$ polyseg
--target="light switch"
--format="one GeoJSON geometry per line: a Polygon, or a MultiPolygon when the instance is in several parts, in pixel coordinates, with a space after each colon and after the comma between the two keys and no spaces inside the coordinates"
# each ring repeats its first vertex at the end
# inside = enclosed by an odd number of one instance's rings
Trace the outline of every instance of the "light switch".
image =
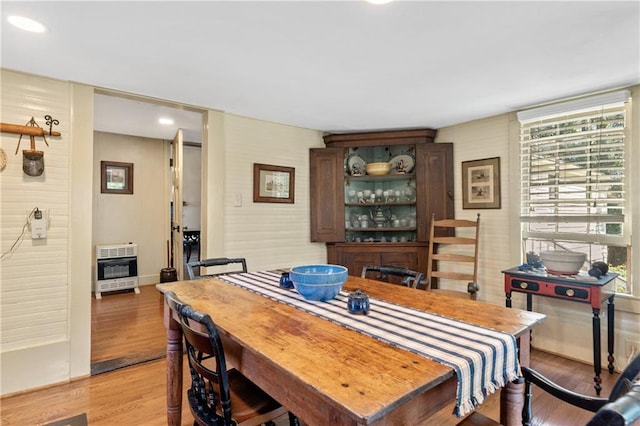
{"type": "Polygon", "coordinates": [[[242,193],[238,192],[229,192],[225,193],[225,204],[234,207],[241,207],[242,205],[242,193]]]}

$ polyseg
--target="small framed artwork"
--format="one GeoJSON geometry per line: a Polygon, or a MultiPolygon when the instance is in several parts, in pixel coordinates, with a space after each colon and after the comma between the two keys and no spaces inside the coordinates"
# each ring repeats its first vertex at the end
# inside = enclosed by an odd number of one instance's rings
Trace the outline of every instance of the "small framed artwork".
{"type": "Polygon", "coordinates": [[[500,157],[495,157],[486,159],[462,162],[463,209],[501,209],[500,177],[500,157]]]}
{"type": "Polygon", "coordinates": [[[253,191],[253,202],[276,203],[294,203],[295,173],[295,168],[254,163],[254,167],[253,176],[254,180],[253,191]]]}
{"type": "Polygon", "coordinates": [[[101,193],[126,194],[133,194],[133,184],[134,180],[133,167],[133,163],[114,162],[106,161],[101,161],[101,193]]]}

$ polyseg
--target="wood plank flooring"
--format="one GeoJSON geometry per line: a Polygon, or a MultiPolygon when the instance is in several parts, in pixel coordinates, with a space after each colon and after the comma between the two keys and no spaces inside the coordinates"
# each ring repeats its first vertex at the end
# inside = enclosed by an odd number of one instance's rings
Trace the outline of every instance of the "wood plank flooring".
{"type": "Polygon", "coordinates": [[[140,294],[136,294],[132,291],[103,293],[102,299],[92,299],[92,326],[91,365],[92,375],[141,362],[162,358],[166,355],[166,334],[162,320],[163,306],[162,294],[156,290],[154,285],[140,286],[140,294]]]}
{"type": "MultiPolygon", "coordinates": [[[[110,294],[94,302],[92,329],[92,362],[97,364],[114,359],[131,358],[140,363],[67,383],[2,398],[0,402],[0,424],[7,426],[42,425],[86,413],[89,425],[166,425],[165,391],[166,387],[165,358],[142,362],[138,354],[148,354],[158,349],[165,350],[165,331],[162,322],[162,299],[153,286],[142,286],[140,296],[133,293],[110,294]]],[[[532,354],[532,366],[569,389],[590,395],[595,395],[592,383],[593,371],[592,366],[533,349],[532,354]]],[[[565,426],[584,425],[592,414],[559,402],[538,389],[534,394],[534,425],[565,426]]],[[[497,393],[488,398],[478,410],[494,419],[499,419],[499,398],[497,393]]],[[[452,407],[447,407],[427,424],[436,426],[457,424],[457,420],[450,414],[452,407]]],[[[618,374],[610,375],[605,371],[603,375],[603,395],[608,395],[618,374]]],[[[182,423],[186,425],[194,423],[184,399],[182,423]]],[[[185,372],[184,383],[189,383],[189,377],[185,372]]],[[[278,425],[288,424],[284,418],[278,425]]]]}

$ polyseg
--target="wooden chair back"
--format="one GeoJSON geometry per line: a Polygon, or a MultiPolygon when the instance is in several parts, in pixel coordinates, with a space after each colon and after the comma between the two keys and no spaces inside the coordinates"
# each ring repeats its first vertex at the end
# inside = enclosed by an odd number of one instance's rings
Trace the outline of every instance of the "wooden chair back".
{"type": "Polygon", "coordinates": [[[164,295],[170,308],[178,314],[185,341],[188,361],[192,379],[191,385],[187,392],[187,396],[192,413],[199,424],[219,424],[232,425],[231,401],[229,381],[222,343],[212,319],[209,315],[197,312],[190,305],[184,304],[178,300],[174,293],[169,292],[164,295]],[[207,332],[198,331],[190,324],[192,320],[207,332]]]}
{"type": "MultiPolygon", "coordinates": [[[[235,369],[227,369],[226,359],[221,338],[210,315],[194,310],[190,305],[182,303],[173,292],[166,292],[165,298],[172,311],[177,312],[183,333],[192,383],[187,391],[187,399],[196,424],[203,426],[214,425],[227,426],[256,425],[269,422],[287,413],[286,409],[235,369]]],[[[298,425],[298,420],[294,415],[289,414],[290,425],[298,425]]]]}
{"type": "Polygon", "coordinates": [[[245,258],[212,258],[208,259],[187,263],[186,267],[188,279],[190,280],[197,279],[208,276],[214,276],[219,274],[203,274],[197,272],[196,268],[206,268],[216,266],[222,266],[232,264],[242,264],[242,272],[247,272],[247,264],[245,258]]]}
{"type": "Polygon", "coordinates": [[[429,240],[429,258],[427,264],[427,272],[425,282],[427,290],[437,289],[434,285],[436,278],[466,281],[466,293],[458,291],[441,291],[451,295],[469,297],[476,299],[479,288],[477,279],[478,273],[478,252],[480,221],[480,213],[475,221],[463,219],[448,219],[436,220],[433,213],[432,217],[429,240]],[[462,232],[469,235],[461,236],[462,232]]]}
{"type": "Polygon", "coordinates": [[[401,284],[402,285],[413,288],[417,288],[418,284],[422,282],[424,275],[420,272],[414,271],[406,268],[394,266],[365,265],[362,269],[361,276],[363,278],[372,278],[381,281],[401,284]]]}

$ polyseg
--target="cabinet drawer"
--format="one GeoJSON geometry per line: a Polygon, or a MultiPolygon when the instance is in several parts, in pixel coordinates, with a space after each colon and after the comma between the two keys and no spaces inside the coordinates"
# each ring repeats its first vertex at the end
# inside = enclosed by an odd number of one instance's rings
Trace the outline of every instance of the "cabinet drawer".
{"type": "Polygon", "coordinates": [[[539,291],[540,289],[540,285],[538,282],[525,280],[515,279],[514,278],[511,282],[511,286],[513,289],[530,291],[535,292],[539,291]]]}
{"type": "Polygon", "coordinates": [[[418,270],[418,256],[417,252],[382,252],[380,264],[383,265],[403,267],[409,269],[414,270],[418,270]]]}
{"type": "Polygon", "coordinates": [[[560,296],[581,299],[589,299],[589,291],[581,288],[576,288],[564,286],[560,286],[556,285],[554,289],[554,293],[560,296]]]}
{"type": "Polygon", "coordinates": [[[344,251],[342,257],[344,261],[344,265],[348,268],[350,275],[356,276],[360,276],[364,265],[379,265],[381,261],[380,260],[380,253],[366,252],[356,252],[344,251]]]}

